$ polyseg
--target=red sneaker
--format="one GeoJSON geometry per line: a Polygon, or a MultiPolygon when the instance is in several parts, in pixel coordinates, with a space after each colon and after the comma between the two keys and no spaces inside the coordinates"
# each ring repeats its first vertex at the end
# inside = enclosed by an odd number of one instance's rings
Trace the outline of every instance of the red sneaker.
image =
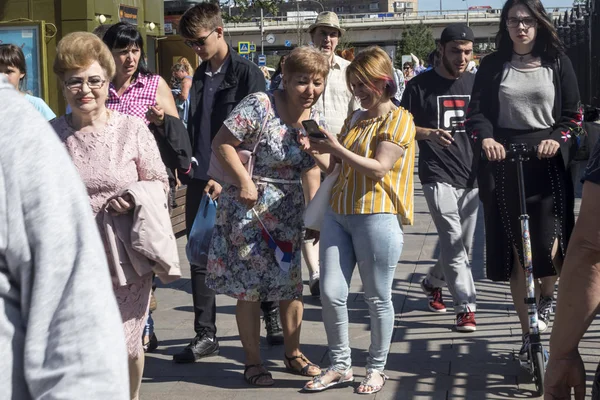
{"type": "Polygon", "coordinates": [[[462,332],[476,332],[476,326],[475,313],[470,311],[462,313],[457,314],[456,321],[456,327],[457,331],[462,332]]]}
{"type": "Polygon", "coordinates": [[[424,293],[429,297],[428,306],[431,311],[439,313],[445,313],[447,310],[442,298],[442,289],[434,287],[434,286],[429,284],[425,278],[421,282],[421,288],[424,293]]]}

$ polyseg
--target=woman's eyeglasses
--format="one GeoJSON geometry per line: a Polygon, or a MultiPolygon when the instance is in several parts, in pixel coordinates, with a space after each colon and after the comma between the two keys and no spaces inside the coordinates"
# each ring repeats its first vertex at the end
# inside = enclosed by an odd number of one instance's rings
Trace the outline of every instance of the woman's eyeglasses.
{"type": "Polygon", "coordinates": [[[525,29],[535,26],[537,22],[535,18],[527,17],[525,18],[508,18],[507,21],[507,27],[512,28],[518,28],[521,23],[525,29]]]}
{"type": "Polygon", "coordinates": [[[214,28],[209,34],[204,37],[199,38],[196,40],[185,40],[184,43],[191,48],[198,47],[203,47],[206,43],[206,41],[211,34],[215,32],[217,28],[214,28]]]}
{"type": "Polygon", "coordinates": [[[83,89],[84,82],[92,90],[101,89],[106,81],[98,76],[92,76],[86,80],[79,78],[72,78],[64,82],[66,88],[73,92],[77,92],[83,89]]]}

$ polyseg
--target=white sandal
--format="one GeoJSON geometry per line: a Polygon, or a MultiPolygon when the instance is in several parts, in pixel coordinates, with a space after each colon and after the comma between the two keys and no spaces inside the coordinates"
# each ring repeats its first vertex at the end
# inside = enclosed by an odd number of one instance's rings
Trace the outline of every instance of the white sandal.
{"type": "Polygon", "coordinates": [[[350,368],[343,372],[337,371],[333,369],[329,368],[324,371],[318,376],[314,377],[312,381],[308,382],[303,388],[304,391],[313,392],[319,392],[323,391],[332,387],[345,385],[354,382],[354,379],[352,369],[350,368]],[[338,379],[334,379],[328,383],[323,382],[323,378],[330,372],[332,372],[339,375],[338,379]],[[312,382],[312,387],[306,386],[312,382]]]}
{"type": "Polygon", "coordinates": [[[374,394],[382,390],[386,382],[390,378],[382,372],[375,370],[369,370],[366,376],[361,383],[357,389],[356,387],[356,393],[362,395],[369,395],[374,394]],[[382,377],[383,381],[381,385],[374,385],[370,382],[372,381],[373,377],[376,373],[382,377]],[[362,392],[358,391],[361,386],[365,388],[370,388],[371,391],[362,392]]]}

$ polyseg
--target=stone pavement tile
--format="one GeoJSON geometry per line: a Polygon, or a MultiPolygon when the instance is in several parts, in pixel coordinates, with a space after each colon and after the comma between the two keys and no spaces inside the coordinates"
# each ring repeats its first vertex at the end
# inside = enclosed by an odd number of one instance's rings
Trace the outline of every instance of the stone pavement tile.
{"type": "MultiPolygon", "coordinates": [[[[418,285],[435,262],[439,249],[436,232],[418,183],[415,193],[415,225],[404,227],[404,245],[393,282],[393,299],[396,315],[395,329],[386,371],[390,378],[383,391],[373,396],[362,396],[368,399],[505,399],[532,397],[533,384],[527,372],[520,369],[514,357],[520,346],[521,337],[520,328],[513,308],[508,284],[485,281],[483,238],[483,226],[480,218],[473,246],[472,267],[478,293],[477,332],[469,334],[455,332],[450,293],[444,288],[444,297],[450,312],[443,315],[428,312],[426,298],[418,285]]],[[[283,362],[283,346],[269,347],[264,340],[264,326],[261,322],[261,355],[277,381],[276,387],[265,389],[249,388],[242,379],[243,354],[235,322],[235,299],[217,295],[217,324],[221,347],[221,355],[194,364],[180,365],[172,363],[171,356],[185,346],[193,336],[193,315],[189,269],[185,261],[185,237],[178,241],[182,262],[183,279],[168,285],[159,285],[157,292],[159,307],[154,314],[160,346],[156,353],[147,355],[141,400],[166,399],[170,400],[208,398],[212,400],[263,399],[305,399],[309,396],[324,399],[345,399],[353,395],[354,386],[325,391],[321,393],[303,394],[298,391],[308,379],[286,373],[283,362]]],[[[350,322],[349,332],[355,375],[359,381],[364,375],[370,337],[368,309],[364,299],[359,273],[356,269],[351,282],[348,305],[350,322]]],[[[302,332],[302,350],[310,360],[324,367],[329,364],[328,355],[319,299],[309,296],[305,285],[305,311],[302,332]]],[[[600,328],[596,320],[581,346],[589,385],[600,355],[600,328]]],[[[542,338],[547,344],[548,334],[542,338]]]]}
{"type": "Polygon", "coordinates": [[[395,376],[389,373],[390,378],[386,383],[381,392],[375,395],[375,400],[403,400],[407,399],[416,400],[446,400],[446,382],[441,380],[448,377],[416,375],[411,375],[395,376]]]}

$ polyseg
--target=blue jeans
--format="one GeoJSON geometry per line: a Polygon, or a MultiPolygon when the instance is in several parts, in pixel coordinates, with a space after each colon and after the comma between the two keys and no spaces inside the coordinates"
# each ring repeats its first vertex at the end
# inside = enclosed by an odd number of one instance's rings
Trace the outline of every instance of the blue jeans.
{"type": "Polygon", "coordinates": [[[348,335],[348,319],[347,302],[350,284],[355,265],[357,264],[364,289],[364,298],[368,305],[371,324],[371,342],[367,364],[367,370],[384,371],[392,337],[394,324],[394,311],[391,291],[396,267],[400,257],[403,245],[403,232],[395,214],[339,215],[330,209],[326,212],[321,228],[320,250],[321,276],[320,284],[323,320],[326,331],[332,368],[339,371],[344,371],[351,367],[351,352],[348,335]]]}

